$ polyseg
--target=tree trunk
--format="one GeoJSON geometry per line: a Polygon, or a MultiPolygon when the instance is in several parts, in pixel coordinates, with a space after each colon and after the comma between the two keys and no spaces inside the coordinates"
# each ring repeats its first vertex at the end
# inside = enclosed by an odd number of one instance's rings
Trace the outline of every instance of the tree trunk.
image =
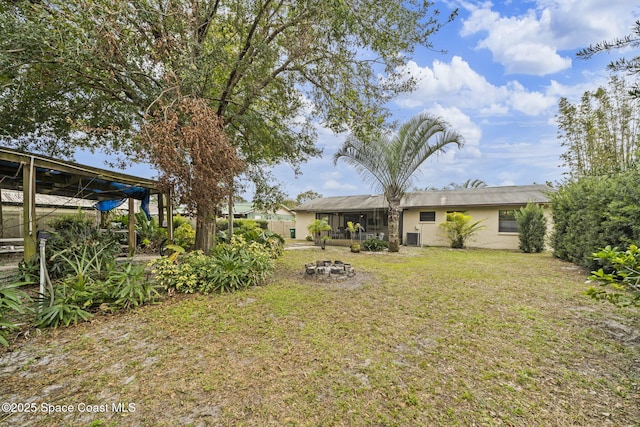
{"type": "Polygon", "coordinates": [[[228,208],[228,234],[229,242],[231,242],[234,232],[234,226],[233,221],[234,217],[233,212],[234,202],[233,204],[234,190],[233,185],[231,185],[230,188],[228,208]]]}
{"type": "Polygon", "coordinates": [[[196,214],[196,233],[195,250],[201,250],[208,255],[214,245],[213,243],[212,236],[216,221],[211,219],[211,215],[199,212],[196,214]]]}
{"type": "Polygon", "coordinates": [[[399,214],[400,210],[399,206],[399,202],[393,201],[389,201],[388,221],[389,239],[389,252],[399,252],[400,245],[399,232],[399,214]]]}

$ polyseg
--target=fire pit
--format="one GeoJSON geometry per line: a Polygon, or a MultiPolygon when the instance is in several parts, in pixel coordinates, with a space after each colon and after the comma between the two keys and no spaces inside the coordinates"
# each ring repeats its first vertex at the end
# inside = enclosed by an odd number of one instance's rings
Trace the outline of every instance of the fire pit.
{"type": "Polygon", "coordinates": [[[339,280],[349,278],[355,276],[355,271],[351,264],[336,260],[332,263],[329,259],[322,261],[317,261],[314,263],[305,264],[305,271],[307,275],[320,279],[328,279],[339,280]]]}

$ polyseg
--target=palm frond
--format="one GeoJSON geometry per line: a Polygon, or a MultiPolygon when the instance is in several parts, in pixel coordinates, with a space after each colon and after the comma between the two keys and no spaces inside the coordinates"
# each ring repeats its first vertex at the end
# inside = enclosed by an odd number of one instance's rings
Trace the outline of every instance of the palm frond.
{"type": "Polygon", "coordinates": [[[412,180],[420,166],[431,156],[445,151],[446,147],[452,144],[460,148],[463,144],[463,137],[458,133],[449,129],[449,125],[441,118],[426,114],[421,114],[414,117],[401,126],[396,134],[380,133],[366,142],[352,136],[347,139],[341,148],[334,156],[334,164],[341,160],[355,168],[365,181],[371,183],[388,197],[399,199],[411,185],[412,180]]]}

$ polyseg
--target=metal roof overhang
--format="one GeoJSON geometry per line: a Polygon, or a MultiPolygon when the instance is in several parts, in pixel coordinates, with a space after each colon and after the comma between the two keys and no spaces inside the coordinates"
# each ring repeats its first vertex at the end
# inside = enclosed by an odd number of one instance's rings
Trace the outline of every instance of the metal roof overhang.
{"type": "MultiPolygon", "coordinates": [[[[133,205],[131,197],[139,198],[138,193],[153,194],[162,194],[157,181],[57,159],[41,155],[21,152],[0,146],[0,189],[10,189],[23,191],[23,222],[24,260],[30,260],[36,255],[35,193],[71,197],[98,201],[129,198],[129,240],[130,256],[135,252],[135,239],[133,205]]],[[[173,238],[171,202],[166,204],[169,239],[173,238]]],[[[162,224],[163,210],[159,209],[162,224]]],[[[163,197],[159,197],[158,201],[161,206],[163,197]]]]}
{"type": "Polygon", "coordinates": [[[32,168],[35,174],[35,191],[40,194],[46,194],[94,200],[98,201],[103,200],[130,197],[122,190],[137,187],[143,189],[149,189],[152,194],[161,193],[157,181],[106,170],[94,167],[56,159],[41,155],[21,152],[0,146],[0,188],[24,191],[22,168],[32,168]]]}

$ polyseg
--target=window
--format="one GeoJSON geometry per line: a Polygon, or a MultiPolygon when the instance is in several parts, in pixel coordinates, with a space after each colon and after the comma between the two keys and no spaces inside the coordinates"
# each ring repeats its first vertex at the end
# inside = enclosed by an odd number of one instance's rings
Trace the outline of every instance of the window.
{"type": "Polygon", "coordinates": [[[517,223],[515,217],[515,210],[499,210],[499,232],[518,232],[517,223]]]}
{"type": "Polygon", "coordinates": [[[419,221],[422,222],[435,222],[436,220],[436,212],[434,211],[427,211],[425,212],[420,212],[419,215],[419,221]]]}

